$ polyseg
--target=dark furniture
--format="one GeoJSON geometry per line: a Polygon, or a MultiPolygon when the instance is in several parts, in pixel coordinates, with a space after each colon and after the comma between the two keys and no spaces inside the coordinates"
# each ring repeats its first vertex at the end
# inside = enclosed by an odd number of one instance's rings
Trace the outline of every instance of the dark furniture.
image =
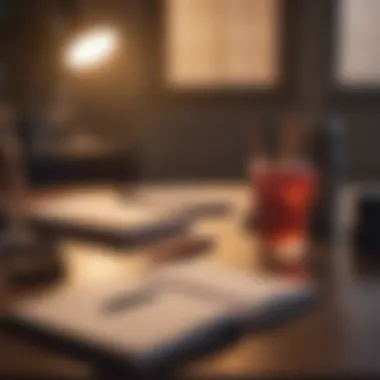
{"type": "Polygon", "coordinates": [[[38,153],[29,155],[27,159],[27,170],[29,183],[35,186],[58,185],[68,185],[90,183],[108,182],[121,184],[127,182],[132,179],[134,169],[132,165],[132,161],[131,152],[120,149],[111,149],[105,154],[76,156],[72,155],[63,155],[52,153],[38,153]]]}
{"type": "Polygon", "coordinates": [[[115,141],[102,135],[78,130],[68,136],[48,136],[40,141],[34,141],[30,138],[24,143],[25,157],[25,164],[29,182],[32,186],[59,186],[90,183],[114,183],[120,185],[138,180],[138,161],[135,149],[123,141],[115,141]]]}

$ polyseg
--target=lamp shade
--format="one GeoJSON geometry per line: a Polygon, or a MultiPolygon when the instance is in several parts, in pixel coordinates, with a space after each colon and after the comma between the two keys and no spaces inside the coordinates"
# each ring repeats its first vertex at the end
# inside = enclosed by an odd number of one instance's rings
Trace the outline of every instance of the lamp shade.
{"type": "Polygon", "coordinates": [[[90,70],[90,69],[95,68],[109,60],[117,51],[119,40],[117,32],[111,28],[99,27],[88,31],[76,37],[69,45],[64,56],[66,66],[71,70],[80,71],[90,70]]]}

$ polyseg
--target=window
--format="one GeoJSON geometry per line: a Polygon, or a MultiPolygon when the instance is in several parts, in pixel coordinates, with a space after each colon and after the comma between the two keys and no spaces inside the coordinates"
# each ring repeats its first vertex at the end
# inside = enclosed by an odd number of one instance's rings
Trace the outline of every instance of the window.
{"type": "Polygon", "coordinates": [[[363,86],[368,87],[380,85],[380,46],[379,42],[380,38],[380,0],[339,0],[338,17],[337,55],[335,76],[339,85],[348,86],[359,87],[363,86]]]}
{"type": "Polygon", "coordinates": [[[235,87],[261,87],[266,88],[275,86],[279,79],[279,46],[280,0],[167,0],[166,39],[166,78],[169,86],[180,88],[235,87]]]}

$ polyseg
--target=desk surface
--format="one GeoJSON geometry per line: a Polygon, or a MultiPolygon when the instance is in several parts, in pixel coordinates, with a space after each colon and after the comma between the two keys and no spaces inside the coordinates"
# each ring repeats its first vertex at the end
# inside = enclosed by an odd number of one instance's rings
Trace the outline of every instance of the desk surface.
{"type": "MultiPolygon", "coordinates": [[[[358,272],[342,229],[340,238],[335,247],[317,247],[316,254],[322,258],[330,275],[323,278],[321,282],[325,292],[325,297],[316,309],[278,329],[261,335],[249,336],[220,353],[192,363],[181,370],[182,374],[221,375],[230,375],[234,376],[252,374],[260,375],[285,374],[299,375],[310,374],[340,374],[380,372],[380,277],[358,272]]],[[[68,268],[68,277],[59,286],[72,286],[77,283],[106,282],[110,279],[148,275],[153,268],[150,260],[157,246],[136,250],[137,255],[125,257],[121,255],[106,255],[104,249],[86,244],[80,244],[66,241],[62,247],[68,268]]],[[[248,197],[245,189],[238,186],[230,187],[227,192],[235,206],[230,216],[220,219],[199,222],[195,228],[198,233],[216,236],[219,243],[207,253],[204,259],[221,266],[238,268],[247,273],[259,270],[260,266],[255,239],[241,228],[241,217],[247,205],[248,197]]],[[[32,372],[65,373],[87,373],[86,368],[76,363],[71,363],[4,335],[0,337],[0,371],[32,372]]],[[[348,196],[341,199],[352,204],[352,199],[348,196]]],[[[226,189],[221,188],[220,193],[226,193],[226,189]]],[[[177,244],[172,241],[164,244],[177,244]]]]}

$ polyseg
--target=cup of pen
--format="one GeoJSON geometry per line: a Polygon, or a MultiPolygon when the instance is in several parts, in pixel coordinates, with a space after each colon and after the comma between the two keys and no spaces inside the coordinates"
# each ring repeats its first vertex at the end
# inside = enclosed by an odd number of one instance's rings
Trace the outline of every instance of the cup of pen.
{"type": "MultiPolygon", "coordinates": [[[[278,154],[273,157],[261,154],[252,160],[250,168],[250,181],[255,199],[254,213],[255,217],[255,232],[259,234],[262,257],[265,267],[279,271],[306,273],[308,268],[310,247],[309,229],[313,205],[317,194],[318,176],[316,168],[306,159],[301,157],[300,151],[301,139],[300,125],[295,118],[288,118],[284,124],[280,141],[280,148],[278,154]]],[[[263,140],[260,138],[262,150],[263,140]]]]}

